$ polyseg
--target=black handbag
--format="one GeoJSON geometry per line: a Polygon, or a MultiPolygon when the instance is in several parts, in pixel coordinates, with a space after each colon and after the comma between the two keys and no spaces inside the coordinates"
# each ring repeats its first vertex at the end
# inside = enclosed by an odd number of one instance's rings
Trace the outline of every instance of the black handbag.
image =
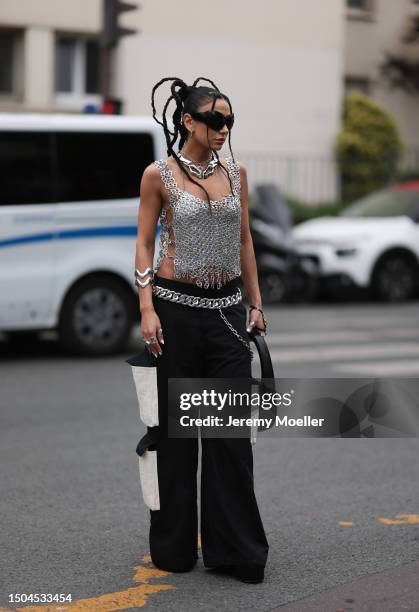
{"type": "MultiPolygon", "coordinates": [[[[271,393],[275,392],[275,377],[270,352],[264,336],[258,333],[247,332],[249,341],[251,341],[255,344],[259,358],[260,363],[261,377],[260,379],[252,377],[252,383],[258,386],[258,393],[271,393]]],[[[254,445],[256,441],[256,432],[266,430],[265,426],[259,425],[257,428],[252,426],[251,431],[251,441],[254,445]]],[[[259,416],[275,418],[277,414],[276,405],[268,410],[263,409],[263,414],[259,416]]]]}
{"type": "Polygon", "coordinates": [[[270,354],[264,335],[247,332],[249,340],[253,341],[256,346],[260,361],[262,378],[274,378],[274,373],[270,354]]]}

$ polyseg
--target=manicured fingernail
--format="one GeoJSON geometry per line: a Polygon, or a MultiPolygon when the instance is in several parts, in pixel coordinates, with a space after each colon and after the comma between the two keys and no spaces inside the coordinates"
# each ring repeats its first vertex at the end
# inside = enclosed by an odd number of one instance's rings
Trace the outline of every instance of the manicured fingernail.
{"type": "Polygon", "coordinates": [[[154,352],[152,352],[153,356],[156,357],[157,357],[157,354],[154,352]]]}
{"type": "Polygon", "coordinates": [[[164,340],[162,339],[161,338],[161,343],[164,344],[164,340]]]}
{"type": "Polygon", "coordinates": [[[159,351],[159,355],[162,355],[162,351],[159,351]]]}

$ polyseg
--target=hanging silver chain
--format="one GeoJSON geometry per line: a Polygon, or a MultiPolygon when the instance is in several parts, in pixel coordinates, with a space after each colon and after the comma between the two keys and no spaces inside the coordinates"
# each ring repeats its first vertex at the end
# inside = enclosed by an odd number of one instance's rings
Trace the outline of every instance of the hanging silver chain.
{"type": "Polygon", "coordinates": [[[253,359],[253,352],[250,345],[250,342],[245,341],[243,338],[232,325],[225,316],[222,311],[220,307],[218,310],[219,310],[221,317],[236,337],[245,345],[251,356],[252,361],[253,359]]]}

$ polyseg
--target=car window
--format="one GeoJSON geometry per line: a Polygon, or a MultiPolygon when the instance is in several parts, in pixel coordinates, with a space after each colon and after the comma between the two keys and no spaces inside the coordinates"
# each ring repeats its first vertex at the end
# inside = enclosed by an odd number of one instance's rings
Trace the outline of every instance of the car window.
{"type": "Polygon", "coordinates": [[[339,215],[346,217],[382,217],[408,215],[419,203],[419,191],[402,191],[386,189],[368,195],[355,201],[343,210],[339,215]]]}
{"type": "Polygon", "coordinates": [[[16,205],[49,203],[53,202],[52,183],[52,173],[50,137],[49,132],[23,131],[5,131],[0,132],[0,175],[1,179],[0,200],[0,205],[16,205]]]}
{"type": "Polygon", "coordinates": [[[154,159],[153,140],[151,134],[145,133],[85,132],[55,132],[55,144],[58,181],[58,200],[62,202],[71,201],[100,200],[138,197],[141,178],[144,170],[154,159]]]}

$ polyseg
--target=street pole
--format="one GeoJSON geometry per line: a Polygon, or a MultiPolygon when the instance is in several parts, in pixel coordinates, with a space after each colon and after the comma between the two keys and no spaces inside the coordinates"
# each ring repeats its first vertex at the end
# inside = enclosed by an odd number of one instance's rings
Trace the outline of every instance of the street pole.
{"type": "MultiPolygon", "coordinates": [[[[104,108],[106,105],[106,101],[111,101],[113,90],[113,85],[111,75],[111,69],[115,54],[114,52],[119,44],[119,40],[124,36],[138,33],[140,30],[121,26],[118,22],[120,14],[133,10],[138,10],[142,6],[120,0],[102,0],[102,8],[103,12],[102,23],[102,28],[100,36],[100,92],[102,97],[104,108]]],[[[115,99],[115,108],[121,109],[123,101],[115,99]]]]}

